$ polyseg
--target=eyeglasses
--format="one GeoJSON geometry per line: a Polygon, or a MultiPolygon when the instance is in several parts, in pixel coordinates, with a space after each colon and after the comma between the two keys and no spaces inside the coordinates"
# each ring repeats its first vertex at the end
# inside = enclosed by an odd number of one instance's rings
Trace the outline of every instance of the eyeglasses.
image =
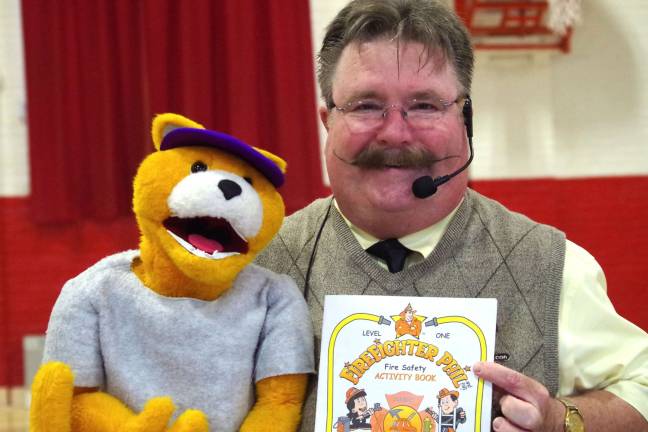
{"type": "Polygon", "coordinates": [[[353,100],[342,106],[333,105],[337,111],[341,112],[351,132],[356,133],[368,132],[380,128],[390,110],[398,110],[409,125],[415,129],[429,129],[434,127],[435,122],[442,118],[452,105],[466,99],[461,97],[450,102],[434,97],[412,99],[402,105],[387,105],[382,101],[374,99],[365,99],[353,100]]]}

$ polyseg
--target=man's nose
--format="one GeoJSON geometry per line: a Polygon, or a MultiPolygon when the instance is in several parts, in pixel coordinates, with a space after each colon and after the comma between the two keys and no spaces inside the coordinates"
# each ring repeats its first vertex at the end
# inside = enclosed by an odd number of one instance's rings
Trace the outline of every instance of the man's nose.
{"type": "Polygon", "coordinates": [[[412,130],[407,120],[407,114],[400,106],[391,106],[384,111],[383,118],[383,122],[377,133],[377,139],[389,144],[398,144],[410,142],[412,138],[412,130]]]}
{"type": "Polygon", "coordinates": [[[403,119],[406,119],[407,115],[407,113],[403,108],[403,107],[396,105],[392,105],[388,107],[383,111],[383,118],[385,118],[386,119],[391,111],[395,111],[396,113],[400,114],[403,119]]]}

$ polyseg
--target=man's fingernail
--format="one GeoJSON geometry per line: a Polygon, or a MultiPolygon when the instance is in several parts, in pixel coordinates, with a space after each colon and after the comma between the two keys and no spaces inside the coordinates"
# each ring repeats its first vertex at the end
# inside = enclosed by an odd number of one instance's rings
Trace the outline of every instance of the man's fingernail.
{"type": "Polygon", "coordinates": [[[499,417],[497,417],[493,422],[492,424],[495,431],[499,430],[499,429],[502,424],[502,419],[499,417]]]}
{"type": "Polygon", "coordinates": [[[480,374],[482,370],[482,363],[480,362],[478,362],[474,364],[472,369],[475,374],[480,374]]]}

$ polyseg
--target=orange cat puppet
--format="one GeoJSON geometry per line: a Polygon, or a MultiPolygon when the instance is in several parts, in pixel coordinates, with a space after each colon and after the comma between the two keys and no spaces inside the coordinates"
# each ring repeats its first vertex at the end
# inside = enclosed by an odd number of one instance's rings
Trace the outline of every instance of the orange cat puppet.
{"type": "Polygon", "coordinates": [[[273,273],[251,262],[279,230],[285,213],[283,202],[277,189],[284,181],[285,162],[275,155],[252,147],[228,135],[204,129],[201,125],[176,114],[161,114],[153,120],[152,135],[156,150],[141,163],[134,181],[133,207],[141,234],[139,250],[123,252],[105,258],[65,284],[53,310],[46,337],[45,360],[33,383],[30,419],[30,432],[200,432],[210,430],[221,432],[295,431],[299,425],[308,374],[314,372],[312,325],[304,299],[291,278],[273,273]]]}

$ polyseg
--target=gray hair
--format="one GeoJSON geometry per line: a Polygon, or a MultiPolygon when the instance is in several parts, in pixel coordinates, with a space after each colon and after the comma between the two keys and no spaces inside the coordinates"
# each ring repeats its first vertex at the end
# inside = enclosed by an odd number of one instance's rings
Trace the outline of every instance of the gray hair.
{"type": "Polygon", "coordinates": [[[354,0],[341,10],[327,28],[318,57],[318,80],[322,96],[328,108],[332,108],[334,104],[332,98],[332,82],[335,69],[344,48],[354,42],[367,42],[386,37],[406,42],[419,42],[425,47],[428,59],[432,52],[440,52],[454,67],[462,91],[466,94],[470,93],[474,60],[473,51],[468,31],[454,12],[439,0],[354,0]]]}

